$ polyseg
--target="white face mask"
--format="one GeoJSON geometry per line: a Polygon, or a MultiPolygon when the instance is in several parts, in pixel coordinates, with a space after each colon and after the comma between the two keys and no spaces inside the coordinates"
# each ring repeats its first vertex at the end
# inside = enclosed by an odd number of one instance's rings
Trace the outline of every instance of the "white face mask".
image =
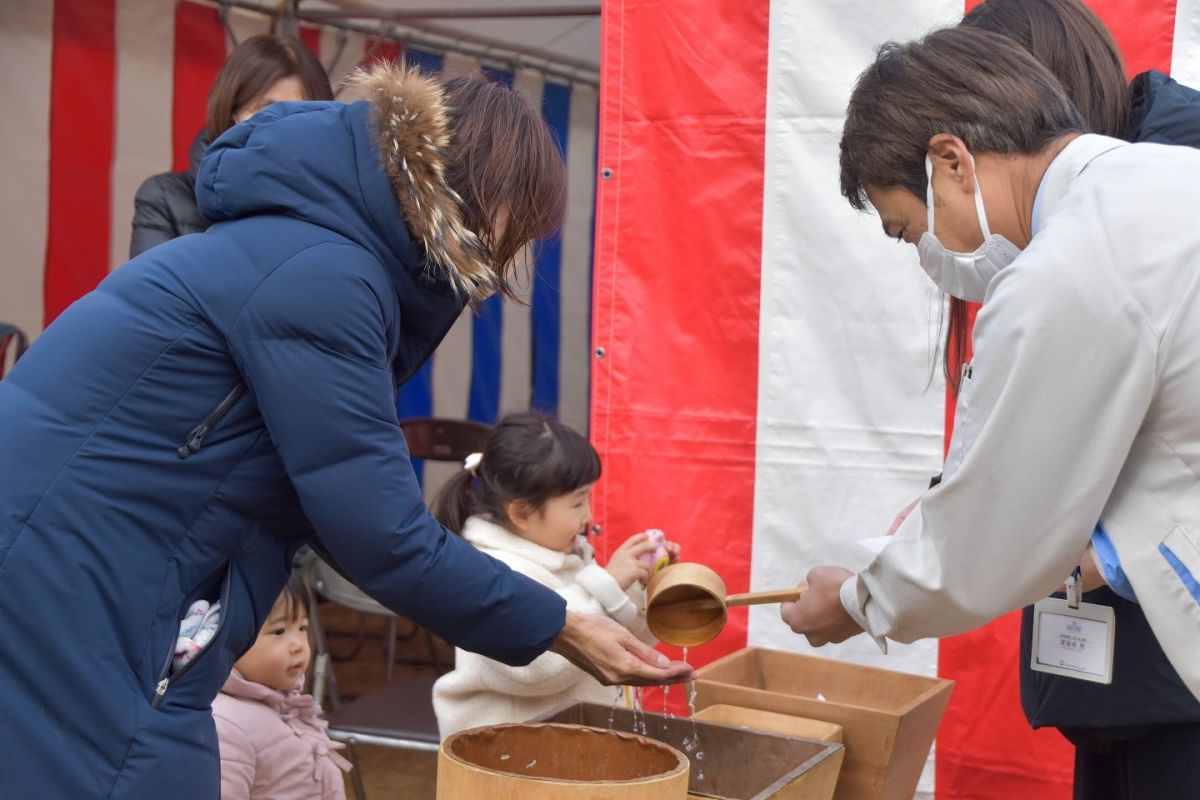
{"type": "Polygon", "coordinates": [[[991,280],[1001,269],[1014,261],[1021,251],[1001,235],[991,234],[985,214],[982,196],[976,174],[974,197],[979,223],[985,241],[972,253],[960,253],[947,250],[934,235],[934,199],[932,187],[932,160],[926,155],[926,169],[928,178],[927,199],[927,229],[918,243],[919,260],[922,267],[939,288],[948,294],[963,300],[979,302],[984,299],[987,287],[991,280]]]}

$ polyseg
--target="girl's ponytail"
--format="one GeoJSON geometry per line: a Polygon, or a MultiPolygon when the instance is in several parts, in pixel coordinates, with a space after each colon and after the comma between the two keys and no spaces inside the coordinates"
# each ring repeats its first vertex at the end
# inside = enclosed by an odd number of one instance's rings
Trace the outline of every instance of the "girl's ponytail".
{"type": "Polygon", "coordinates": [[[472,486],[475,476],[471,470],[464,468],[455,473],[443,486],[435,498],[431,508],[432,514],[444,527],[457,534],[461,534],[466,521],[472,514],[477,513],[477,501],[472,486]]]}
{"type": "Polygon", "coordinates": [[[448,529],[461,534],[468,517],[487,513],[496,524],[508,524],[510,503],[520,501],[539,511],[549,499],[572,492],[599,479],[601,472],[599,457],[586,437],[554,420],[533,412],[523,412],[507,415],[492,429],[481,453],[473,454],[467,458],[462,469],[451,478],[437,495],[431,507],[433,515],[448,529]]]}

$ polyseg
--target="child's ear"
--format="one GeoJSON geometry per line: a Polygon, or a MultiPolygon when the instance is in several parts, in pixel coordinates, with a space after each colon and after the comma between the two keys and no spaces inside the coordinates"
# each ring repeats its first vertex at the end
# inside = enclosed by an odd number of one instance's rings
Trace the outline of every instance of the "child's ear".
{"type": "Polygon", "coordinates": [[[531,517],[534,513],[534,508],[527,502],[519,499],[508,502],[505,510],[509,520],[521,535],[527,533],[531,517]]]}

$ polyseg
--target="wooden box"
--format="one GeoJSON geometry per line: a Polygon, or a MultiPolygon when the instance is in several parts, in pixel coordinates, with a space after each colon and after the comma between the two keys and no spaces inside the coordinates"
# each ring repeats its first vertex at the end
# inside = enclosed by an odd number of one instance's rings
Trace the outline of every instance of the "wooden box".
{"type": "Polygon", "coordinates": [[[715,704],[697,709],[696,718],[712,722],[727,724],[788,736],[841,743],[845,740],[842,726],[835,723],[739,706],[715,704]]]}
{"type": "Polygon", "coordinates": [[[616,708],[587,703],[577,703],[539,719],[543,722],[576,724],[627,732],[632,730],[684,752],[691,760],[688,798],[723,800],[828,800],[832,799],[843,757],[843,746],[835,743],[790,737],[723,724],[653,713],[637,713],[624,707],[616,708]],[[689,746],[688,740],[698,734],[699,746],[689,746]]]}
{"type": "Polygon", "coordinates": [[[697,708],[724,703],[831,722],[843,726],[846,753],[835,800],[909,800],[913,796],[953,687],[953,681],[914,675],[792,653],[748,647],[706,666],[697,672],[697,708]]]}

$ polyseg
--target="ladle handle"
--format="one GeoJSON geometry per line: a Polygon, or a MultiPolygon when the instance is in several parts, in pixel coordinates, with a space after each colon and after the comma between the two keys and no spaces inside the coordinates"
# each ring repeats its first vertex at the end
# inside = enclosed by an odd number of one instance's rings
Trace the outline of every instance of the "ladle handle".
{"type": "Polygon", "coordinates": [[[799,588],[789,589],[755,592],[730,595],[725,598],[725,605],[730,607],[796,601],[804,594],[805,589],[799,588]]]}

